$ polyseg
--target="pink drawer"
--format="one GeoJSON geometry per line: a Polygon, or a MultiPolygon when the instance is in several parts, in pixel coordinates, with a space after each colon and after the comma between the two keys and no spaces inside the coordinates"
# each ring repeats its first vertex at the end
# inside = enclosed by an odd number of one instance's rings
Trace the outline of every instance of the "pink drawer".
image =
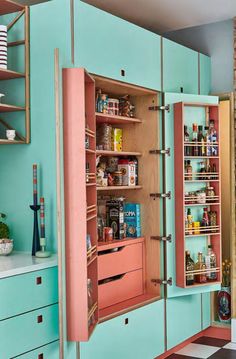
{"type": "Polygon", "coordinates": [[[114,252],[108,252],[104,254],[100,254],[98,257],[98,278],[99,280],[111,277],[113,276],[143,268],[143,244],[141,243],[134,244],[123,246],[117,248],[118,250],[114,252]]]}
{"type": "Polygon", "coordinates": [[[134,271],[118,276],[111,281],[103,284],[99,284],[98,289],[98,296],[99,310],[107,307],[129,299],[143,294],[143,269],[138,270],[134,271]]]}

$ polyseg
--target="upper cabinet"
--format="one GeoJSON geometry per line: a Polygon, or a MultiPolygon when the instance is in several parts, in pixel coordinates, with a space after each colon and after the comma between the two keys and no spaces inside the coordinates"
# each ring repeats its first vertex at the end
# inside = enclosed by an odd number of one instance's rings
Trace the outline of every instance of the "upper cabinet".
{"type": "Polygon", "coordinates": [[[188,48],[178,44],[174,42],[163,38],[163,91],[166,92],[182,93],[193,94],[198,94],[198,53],[188,48]]]}
{"type": "Polygon", "coordinates": [[[199,54],[199,63],[200,83],[200,94],[203,95],[209,95],[211,88],[211,58],[208,56],[201,54],[199,54]]]}
{"type": "Polygon", "coordinates": [[[161,90],[161,51],[160,36],[139,27],[112,15],[80,1],[76,1],[74,12],[75,58],[75,66],[84,67],[91,73],[157,90],[161,90]]]}

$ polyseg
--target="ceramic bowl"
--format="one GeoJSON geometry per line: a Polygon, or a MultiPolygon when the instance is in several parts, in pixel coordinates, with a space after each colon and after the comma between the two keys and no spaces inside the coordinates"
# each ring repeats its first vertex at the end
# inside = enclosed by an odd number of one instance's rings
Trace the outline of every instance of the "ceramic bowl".
{"type": "Polygon", "coordinates": [[[0,242],[0,256],[5,256],[11,254],[13,250],[13,240],[7,239],[1,239],[0,242]]]}

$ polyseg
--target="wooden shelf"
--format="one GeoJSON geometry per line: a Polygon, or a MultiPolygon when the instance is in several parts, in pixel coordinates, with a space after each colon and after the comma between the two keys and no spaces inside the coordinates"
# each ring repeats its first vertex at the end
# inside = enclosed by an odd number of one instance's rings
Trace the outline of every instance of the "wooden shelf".
{"type": "Polygon", "coordinates": [[[96,154],[98,155],[107,156],[141,156],[143,155],[139,152],[122,151],[110,151],[100,150],[96,150],[96,154]]]}
{"type": "Polygon", "coordinates": [[[208,182],[219,182],[219,179],[206,179],[208,180],[200,179],[202,180],[198,179],[200,180],[184,180],[185,183],[193,183],[208,182]]]}
{"type": "Polygon", "coordinates": [[[0,67],[0,80],[6,80],[20,78],[24,78],[26,74],[17,72],[11,70],[1,69],[0,67]]]}
{"type": "Polygon", "coordinates": [[[8,14],[21,11],[24,10],[25,7],[22,5],[15,3],[17,2],[5,0],[1,0],[0,12],[0,16],[7,14],[8,14]]]}
{"type": "Polygon", "coordinates": [[[12,140],[14,141],[5,139],[0,139],[0,145],[7,145],[5,144],[10,145],[22,144],[26,144],[26,143],[25,141],[17,140],[12,140]]]}
{"type": "Polygon", "coordinates": [[[143,237],[133,238],[127,237],[122,240],[115,240],[108,242],[98,242],[98,252],[99,252],[110,249],[117,248],[124,245],[124,244],[127,245],[131,244],[144,242],[145,238],[143,237]]]}
{"type": "Polygon", "coordinates": [[[219,159],[219,156],[184,156],[184,159],[219,159]]]}
{"type": "Polygon", "coordinates": [[[90,149],[86,149],[86,153],[89,154],[95,154],[95,151],[90,149]]]}
{"type": "Polygon", "coordinates": [[[142,121],[140,119],[127,117],[123,116],[119,116],[106,114],[96,112],[96,119],[97,123],[103,123],[118,124],[135,123],[141,123],[142,121]]]}
{"type": "Polygon", "coordinates": [[[133,190],[142,189],[142,186],[138,186],[140,185],[136,186],[115,186],[101,187],[97,187],[97,191],[105,191],[122,190],[133,190]]]}
{"type": "Polygon", "coordinates": [[[23,107],[16,106],[12,105],[4,104],[0,103],[0,112],[12,112],[25,111],[25,108],[23,107]]]}
{"type": "Polygon", "coordinates": [[[196,283],[192,285],[188,285],[188,287],[186,284],[184,288],[189,288],[200,287],[212,285],[219,285],[222,283],[219,281],[209,281],[205,283],[196,283]]]}
{"type": "Polygon", "coordinates": [[[186,207],[197,206],[195,207],[200,206],[204,207],[211,206],[220,205],[220,203],[218,202],[214,203],[212,202],[210,203],[203,203],[205,204],[195,203],[189,204],[185,203],[185,204],[186,207]]]}

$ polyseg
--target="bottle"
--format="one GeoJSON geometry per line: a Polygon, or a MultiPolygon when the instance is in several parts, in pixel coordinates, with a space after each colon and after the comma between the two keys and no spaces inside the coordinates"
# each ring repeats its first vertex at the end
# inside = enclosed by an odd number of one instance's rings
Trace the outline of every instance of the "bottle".
{"type": "Polygon", "coordinates": [[[191,209],[189,207],[187,211],[187,216],[188,226],[187,233],[188,235],[192,235],[193,233],[192,229],[193,217],[191,213],[191,209]]]}
{"type": "MultiPolygon", "coordinates": [[[[198,128],[197,124],[194,123],[193,126],[192,141],[192,142],[196,142],[197,143],[198,141],[198,128]]],[[[195,144],[192,148],[192,155],[194,156],[198,156],[198,146],[196,143],[196,146],[195,144]]]]}
{"type": "Polygon", "coordinates": [[[202,227],[209,227],[209,223],[208,210],[207,208],[204,208],[203,211],[202,224],[201,222],[202,227]]]}
{"type": "Polygon", "coordinates": [[[187,214],[187,210],[185,207],[185,231],[189,230],[188,229],[188,219],[187,214]]]}
{"type": "Polygon", "coordinates": [[[207,156],[211,156],[211,144],[210,146],[211,140],[209,130],[209,126],[205,126],[204,130],[205,129],[204,139],[206,147],[205,148],[205,155],[207,156]]]}
{"type": "Polygon", "coordinates": [[[213,119],[209,121],[209,127],[210,137],[212,144],[212,154],[210,155],[215,156],[219,155],[218,154],[218,147],[216,144],[214,147],[214,143],[217,142],[217,133],[215,127],[215,122],[213,119]]]}
{"type": "Polygon", "coordinates": [[[200,270],[205,272],[203,273],[196,274],[196,276],[195,278],[197,283],[206,283],[207,281],[206,270],[206,266],[203,259],[203,255],[202,252],[199,252],[198,255],[198,259],[196,264],[195,265],[195,270],[200,270]]]}
{"type": "Polygon", "coordinates": [[[198,129],[198,135],[197,139],[198,143],[198,156],[204,156],[205,154],[205,146],[203,132],[203,126],[200,126],[199,124],[198,129]]]}
{"type": "Polygon", "coordinates": [[[187,175],[185,176],[185,180],[192,180],[192,170],[191,161],[189,160],[187,160],[185,168],[185,172],[187,175]]]}
{"type": "MultiPolygon", "coordinates": [[[[189,251],[186,251],[185,253],[186,259],[185,264],[186,272],[193,271],[194,271],[194,262],[191,257],[189,251]]],[[[193,273],[186,275],[186,284],[187,286],[195,284],[194,283],[194,275],[193,273]]]]}
{"type": "Polygon", "coordinates": [[[216,173],[215,175],[213,174],[217,172],[216,168],[216,166],[215,162],[212,166],[212,174],[211,179],[217,179],[217,175],[216,173]]]}
{"type": "Polygon", "coordinates": [[[186,143],[188,143],[190,141],[190,137],[189,135],[187,126],[185,124],[184,129],[184,141],[185,145],[184,148],[184,152],[185,156],[191,156],[191,146],[187,146],[186,143]]]}
{"type": "MultiPolygon", "coordinates": [[[[202,162],[200,162],[200,173],[206,173],[206,169],[205,164],[202,160],[202,162]]],[[[197,179],[202,180],[206,180],[206,176],[199,176],[199,178],[197,179]]]]}
{"type": "MultiPolygon", "coordinates": [[[[205,258],[206,265],[206,269],[211,269],[211,270],[216,268],[216,254],[213,252],[212,245],[208,245],[208,253],[205,258]]],[[[210,271],[212,272],[207,272],[206,276],[208,281],[213,281],[217,280],[217,274],[218,273],[210,271]]]]}

